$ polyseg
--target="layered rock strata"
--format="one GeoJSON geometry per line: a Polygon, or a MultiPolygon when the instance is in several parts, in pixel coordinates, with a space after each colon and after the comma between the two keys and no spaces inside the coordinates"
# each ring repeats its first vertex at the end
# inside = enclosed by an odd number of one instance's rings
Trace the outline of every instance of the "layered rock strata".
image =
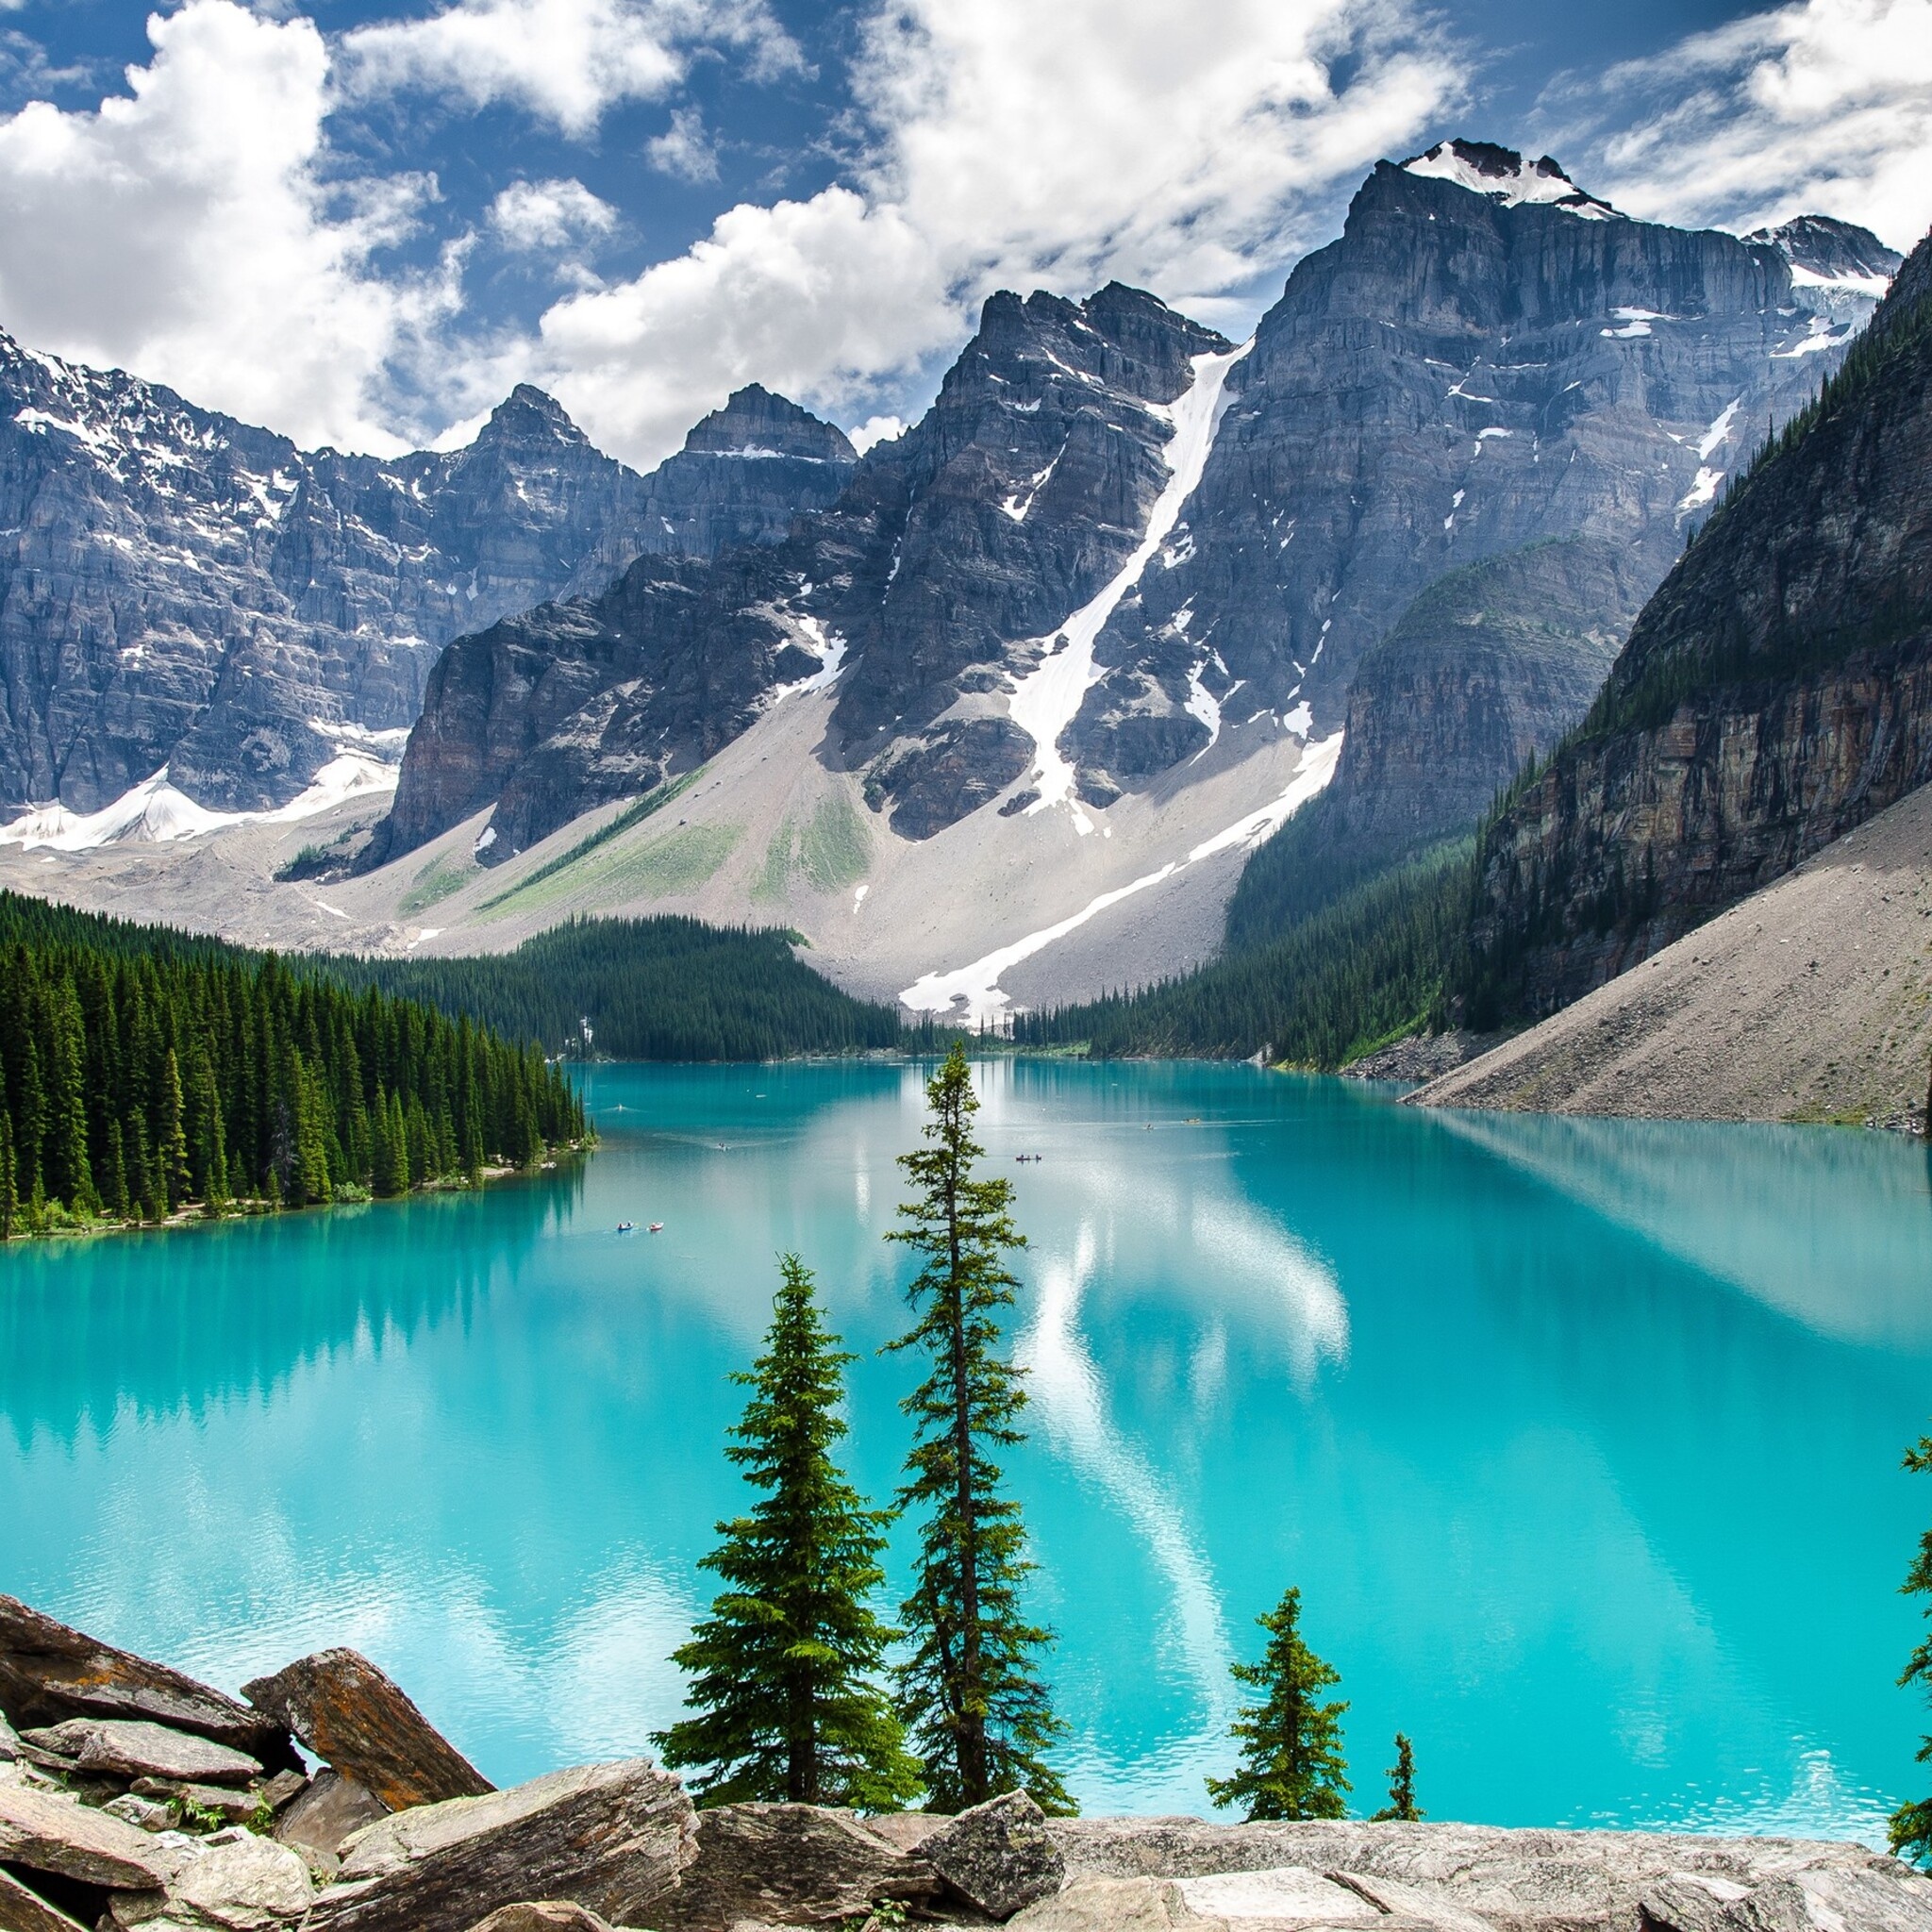
{"type": "Polygon", "coordinates": [[[1552,1011],[1665,945],[1932,778],[1932,238],[1908,261],[1857,354],[1816,411],[1730,497],[1644,609],[1587,723],[1547,769],[1524,786],[1487,841],[1473,937],[1483,973],[1476,1000],[1536,1015],[1552,1011]]]}

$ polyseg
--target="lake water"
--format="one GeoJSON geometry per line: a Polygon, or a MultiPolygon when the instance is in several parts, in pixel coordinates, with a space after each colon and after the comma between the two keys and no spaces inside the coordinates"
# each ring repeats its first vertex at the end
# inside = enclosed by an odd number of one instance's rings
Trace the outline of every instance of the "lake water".
{"type": "MultiPolygon", "coordinates": [[[[1341,1670],[1357,1804],[1374,1807],[1398,1726],[1415,1740],[1421,1802],[1439,1818],[1877,1834],[1890,1807],[1932,1784],[1910,1761],[1924,1713],[1893,1681],[1921,1626],[1897,1587],[1932,1505],[1932,1483],[1897,1466],[1932,1410],[1932,1191],[1920,1145],[1857,1132],[1421,1115],[1373,1091],[1236,1068],[998,1062],[982,1069],[984,1135],[1032,1240],[1012,1335],[1032,1374],[1031,1439],[1009,1463],[1035,1541],[1034,1607],[1059,1634],[1048,1669],[1071,1730],[1060,1761],[1088,1809],[1203,1810],[1203,1774],[1226,1769],[1231,1659],[1257,1652],[1254,1617],[1297,1583],[1310,1642],[1341,1670]]],[[[883,1242],[921,1118],[920,1071],[892,1066],[597,1068],[587,1082],[603,1148],[582,1170],[451,1197],[0,1253],[0,1590],[227,1685],[326,1643],[372,1654],[494,1780],[642,1748],[682,1694],[666,1657],[708,1593],[695,1562],[741,1494],[720,1452],[787,1246],[807,1257],[852,1348],[852,1467],[874,1496],[890,1492],[908,1437],[897,1405],[915,1365],[874,1351],[903,1324],[903,1254],[883,1242]],[[658,1236],[615,1234],[622,1218],[666,1222],[658,1236]]]]}

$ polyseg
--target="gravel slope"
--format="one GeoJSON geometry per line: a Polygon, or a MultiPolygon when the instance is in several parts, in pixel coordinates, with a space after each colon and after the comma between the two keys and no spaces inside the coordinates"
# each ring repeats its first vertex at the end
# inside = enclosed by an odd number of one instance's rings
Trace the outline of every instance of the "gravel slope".
{"type": "Polygon", "coordinates": [[[1785,877],[1568,1008],[1407,1096],[1428,1107],[1669,1118],[1774,1121],[1837,1120],[1902,1126],[1918,1122],[1924,1108],[1932,1053],[1932,787],[1922,788],[1785,877]]]}

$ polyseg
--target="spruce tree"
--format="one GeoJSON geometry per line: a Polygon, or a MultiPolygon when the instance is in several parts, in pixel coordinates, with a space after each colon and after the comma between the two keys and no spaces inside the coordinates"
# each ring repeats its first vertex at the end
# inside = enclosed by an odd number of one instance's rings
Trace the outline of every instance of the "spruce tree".
{"type": "Polygon", "coordinates": [[[1414,1770],[1412,1743],[1405,1734],[1399,1732],[1394,1736],[1398,1761],[1385,1773],[1389,1779],[1389,1806],[1374,1814],[1372,1822],[1419,1822],[1424,1815],[1416,1805],[1414,1790],[1414,1770]]]}
{"type": "Polygon", "coordinates": [[[1025,1400],[1020,1371],[1001,1357],[999,1317],[1019,1286],[1003,1257],[1025,1244],[1010,1219],[1011,1184],[974,1178],[974,1164],[983,1152],[971,1132],[978,1104],[963,1048],[957,1043],[927,1087],[929,1147],[899,1158],[921,1195],[898,1209],[905,1225],[888,1235],[918,1253],[924,1264],[908,1290],[916,1325],[888,1347],[925,1351],[931,1373],[901,1406],[915,1423],[915,1439],[898,1505],[923,1512],[915,1589],[901,1609],[913,1647],[897,1671],[899,1709],[924,1763],[931,1808],[950,1813],[1010,1790],[1025,1789],[1045,1811],[1071,1814],[1076,1807],[1041,1755],[1063,1730],[1034,1660],[1051,1634],[1024,1621],[1019,1587],[1030,1569],[1019,1505],[1001,1491],[1002,1472],[991,1454],[1024,1440],[1016,1424],[1025,1400]]]}
{"type": "MultiPolygon", "coordinates": [[[[1922,1864],[1932,1862],[1932,1799],[1904,1804],[1891,1816],[1888,1826],[1891,1852],[1922,1864]]],[[[1932,1528],[1922,1534],[1919,1548],[1902,1587],[1902,1593],[1932,1596],[1932,1528]]],[[[1898,1682],[1903,1687],[1917,1681],[1932,1687],[1932,1635],[1916,1645],[1898,1682]]],[[[1932,1471],[1932,1436],[1922,1436],[1917,1444],[1906,1451],[1902,1465],[1912,1474],[1932,1471]]],[[[1915,1761],[1932,1762],[1932,1735],[1922,1739],[1915,1761]]],[[[1932,1619],[1932,1607],[1924,1613],[1932,1619]]]]}
{"type": "Polygon", "coordinates": [[[176,1052],[172,1048],[167,1051],[162,1077],[160,1131],[157,1150],[161,1185],[170,1212],[189,1197],[192,1180],[184,1123],[183,1094],[176,1052]]]}
{"type": "Polygon", "coordinates": [[[761,1494],[749,1514],[717,1524],[723,1542],[701,1562],[726,1585],[674,1660],[693,1678],[685,1703],[695,1712],[656,1739],[668,1767],[704,1770],[693,1790],[707,1803],[775,1801],[896,1810],[918,1792],[920,1771],[904,1748],[904,1731],[876,1678],[895,1632],[882,1624],[867,1600],[885,1576],[879,1562],[889,1514],[870,1508],[841,1472],[832,1451],[848,1431],[841,1414],[844,1367],[854,1358],[823,1325],[811,1274],[795,1255],[787,1254],[764,1350],[751,1372],[732,1378],[754,1391],[725,1453],[761,1494]]]}
{"type": "Polygon", "coordinates": [[[19,1214],[16,1161],[10,1118],[4,1110],[0,1110],[0,1241],[11,1240],[19,1214]]]}
{"type": "Polygon", "coordinates": [[[1340,1720],[1348,1704],[1319,1702],[1320,1692],[1341,1682],[1338,1673],[1310,1650],[1299,1634],[1300,1591],[1290,1587],[1276,1608],[1257,1620],[1271,1638],[1259,1664],[1234,1664],[1231,1672],[1239,1683],[1265,1692],[1261,1702],[1241,1707],[1230,1731],[1245,1746],[1233,1777],[1207,1780],[1208,1794],[1217,1808],[1244,1803],[1250,1822],[1334,1819],[1345,1816],[1344,1794],[1350,1790],[1341,1746],[1340,1720]]]}

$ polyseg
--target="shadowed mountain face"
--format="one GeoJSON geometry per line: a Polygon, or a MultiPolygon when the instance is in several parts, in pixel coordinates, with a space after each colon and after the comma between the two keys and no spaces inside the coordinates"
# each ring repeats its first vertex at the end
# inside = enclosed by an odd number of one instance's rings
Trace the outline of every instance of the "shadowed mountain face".
{"type": "MultiPolygon", "coordinates": [[[[1455,782],[1473,796],[1509,742],[1547,741],[1590,697],[1584,685],[1750,448],[1808,396],[1871,311],[1890,255],[1864,231],[1812,219],[1750,242],[1628,221],[1548,161],[1460,142],[1369,177],[1338,241],[1301,263],[1246,354],[1227,367],[1198,483],[1158,544],[1148,524],[1181,463],[1199,362],[1229,346],[1144,294],[1113,286],[1078,306],[1044,294],[994,296],[925,420],[858,461],[837,502],[765,550],[687,569],[645,563],[601,597],[526,614],[454,644],[432,680],[381,852],[401,853],[494,804],[486,860],[509,856],[591,806],[631,794],[705,758],[795,686],[836,681],[837,704],[820,758],[861,775],[865,798],[904,837],[925,838],[985,806],[1019,811],[1058,758],[1085,806],[1191,781],[1193,762],[1219,743],[1206,776],[1269,734],[1322,735],[1343,724],[1357,666],[1425,587],[1470,563],[1584,541],[1609,606],[1571,631],[1595,641],[1556,681],[1548,651],[1525,640],[1519,693],[1506,638],[1490,641],[1494,707],[1417,676],[1382,722],[1357,707],[1350,729],[1382,737],[1381,770],[1395,773],[1404,733],[1437,746],[1463,724],[1485,739],[1455,782]],[[1091,651],[1060,705],[1029,704],[1019,690],[1091,620],[1091,651]]],[[[1546,556],[1563,612],[1584,553],[1546,556]]],[[[1516,603],[1531,618],[1539,591],[1525,581],[1516,603]]]]}
{"type": "Polygon", "coordinates": [[[841,679],[828,756],[865,770],[868,798],[905,834],[923,837],[994,798],[1030,768],[1034,743],[1007,712],[1010,672],[1037,665],[1059,624],[1104,587],[1132,553],[1167,476],[1172,404],[1192,385],[1194,358],[1227,349],[1224,341],[1139,292],[1110,286],[1081,306],[1047,296],[995,295],[927,416],[903,438],[867,452],[833,509],[803,519],[786,541],[762,550],[727,550],[708,566],[645,558],[600,597],[550,606],[457,641],[439,663],[407,754],[393,813],[372,857],[403,853],[494,802],[482,858],[513,855],[591,806],[637,792],[710,755],[790,688],[841,679]]]}
{"type": "Polygon", "coordinates": [[[1722,507],[1644,609],[1582,730],[1505,813],[1486,843],[1475,938],[1485,962],[1486,997],[1528,1012],[1546,1012],[1617,974],[1792,866],[1932,776],[1932,237],[1907,262],[1863,338],[1821,401],[1722,507]]]}
{"type": "Polygon", "coordinates": [[[1191,682],[1245,713],[1307,705],[1316,730],[1342,723],[1357,666],[1421,589],[1457,566],[1544,541],[1580,536],[1615,543],[1654,585],[1728,473],[1810,394],[1871,308],[1889,251],[1863,231],[1812,221],[1753,242],[1630,221],[1576,190],[1556,167],[1480,143],[1450,143],[1401,167],[1380,164],[1355,199],[1341,239],[1301,262],[1228,383],[1234,394],[1167,571],[1151,572],[1100,642],[1109,672],[1090,692],[1071,734],[1100,785],[1145,782],[1150,773],[1108,767],[1110,723],[1132,707],[1164,712],[1190,751],[1208,737],[1185,725],[1191,682]]]}
{"type": "Polygon", "coordinates": [[[52,800],[90,812],[168,766],[173,784],[204,805],[236,810],[285,804],[336,753],[408,730],[438,651],[453,635],[547,598],[600,587],[642,550],[698,550],[780,535],[796,508],[831,500],[850,469],[851,450],[837,431],[761,391],[742,391],[704,425],[705,448],[643,479],[595,449],[548,395],[520,385],[466,448],[387,459],[299,450],[284,438],[195,408],[163,388],[32,353],[0,338],[0,806],[52,800]],[[770,445],[776,458],[733,460],[733,451],[770,445]]]}

